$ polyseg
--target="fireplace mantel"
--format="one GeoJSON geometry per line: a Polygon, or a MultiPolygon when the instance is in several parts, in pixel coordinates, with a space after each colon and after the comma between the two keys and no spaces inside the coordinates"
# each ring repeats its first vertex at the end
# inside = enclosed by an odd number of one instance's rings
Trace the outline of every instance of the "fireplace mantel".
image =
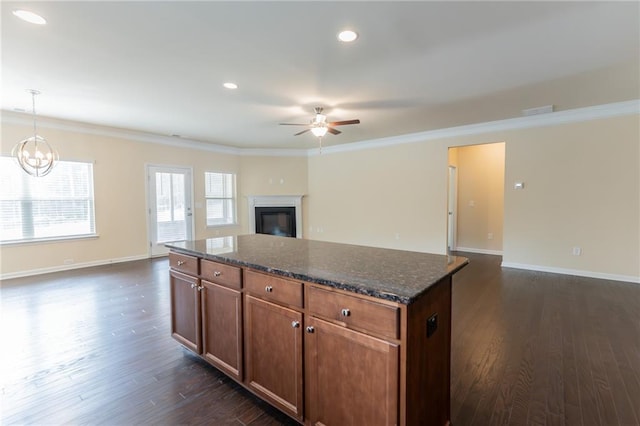
{"type": "Polygon", "coordinates": [[[248,199],[249,227],[249,234],[255,234],[256,229],[255,216],[255,207],[295,207],[296,231],[296,238],[302,238],[302,201],[303,195],[252,195],[247,197],[248,199]]]}

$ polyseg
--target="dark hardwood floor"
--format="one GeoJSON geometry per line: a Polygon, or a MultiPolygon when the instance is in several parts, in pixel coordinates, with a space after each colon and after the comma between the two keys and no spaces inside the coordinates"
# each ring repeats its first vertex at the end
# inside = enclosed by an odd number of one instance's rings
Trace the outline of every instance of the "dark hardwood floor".
{"type": "MultiPolygon", "coordinates": [[[[3,281],[1,291],[2,397],[0,424],[99,424],[114,425],[147,424],[275,425],[295,423],[256,398],[204,362],[179,346],[169,335],[169,295],[167,259],[155,259],[3,281]]],[[[452,425],[640,425],[640,285],[500,268],[500,257],[465,253],[472,262],[454,278],[452,342],[452,425]]]]}

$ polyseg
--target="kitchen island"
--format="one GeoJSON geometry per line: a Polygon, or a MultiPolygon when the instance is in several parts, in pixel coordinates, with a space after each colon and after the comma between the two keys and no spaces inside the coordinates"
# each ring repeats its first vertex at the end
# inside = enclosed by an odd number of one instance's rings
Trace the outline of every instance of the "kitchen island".
{"type": "Polygon", "coordinates": [[[450,375],[451,287],[452,275],[467,264],[466,258],[280,237],[257,234],[167,244],[170,250],[172,317],[172,337],[254,393],[301,423],[309,425],[446,425],[450,418],[450,375]]]}

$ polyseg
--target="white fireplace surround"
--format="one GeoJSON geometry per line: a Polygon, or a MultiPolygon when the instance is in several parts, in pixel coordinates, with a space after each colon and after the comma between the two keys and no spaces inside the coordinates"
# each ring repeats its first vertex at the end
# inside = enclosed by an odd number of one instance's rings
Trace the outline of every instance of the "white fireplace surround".
{"type": "Polygon", "coordinates": [[[258,196],[248,196],[249,228],[249,234],[256,234],[255,211],[255,207],[295,207],[296,234],[296,238],[302,238],[302,199],[303,195],[296,195],[288,196],[276,195],[272,196],[264,195],[258,196]]]}

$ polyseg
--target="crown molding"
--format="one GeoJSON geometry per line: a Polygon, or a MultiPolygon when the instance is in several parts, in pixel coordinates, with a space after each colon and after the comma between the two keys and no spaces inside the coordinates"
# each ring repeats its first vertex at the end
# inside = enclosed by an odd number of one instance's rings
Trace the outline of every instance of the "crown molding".
{"type": "MultiPolygon", "coordinates": [[[[354,151],[441,139],[494,132],[551,126],[614,117],[636,114],[640,114],[640,99],[573,109],[543,114],[500,120],[482,123],[445,128],[353,143],[341,145],[336,145],[323,148],[322,155],[327,154],[354,151]]],[[[308,156],[320,155],[317,149],[309,149],[308,156]]]]}
{"type": "MultiPolygon", "coordinates": [[[[549,113],[439,129],[325,147],[319,152],[318,148],[300,149],[242,148],[226,146],[202,142],[185,138],[179,138],[123,129],[111,128],[84,123],[65,121],[39,116],[38,127],[83,133],[116,138],[122,138],[142,142],[159,144],[225,154],[245,156],[308,157],[328,154],[363,150],[426,141],[494,132],[551,126],[607,118],[636,114],[640,114],[640,99],[580,108],[549,113]]],[[[19,125],[32,125],[32,119],[30,114],[2,110],[2,123],[19,125]]]]}

